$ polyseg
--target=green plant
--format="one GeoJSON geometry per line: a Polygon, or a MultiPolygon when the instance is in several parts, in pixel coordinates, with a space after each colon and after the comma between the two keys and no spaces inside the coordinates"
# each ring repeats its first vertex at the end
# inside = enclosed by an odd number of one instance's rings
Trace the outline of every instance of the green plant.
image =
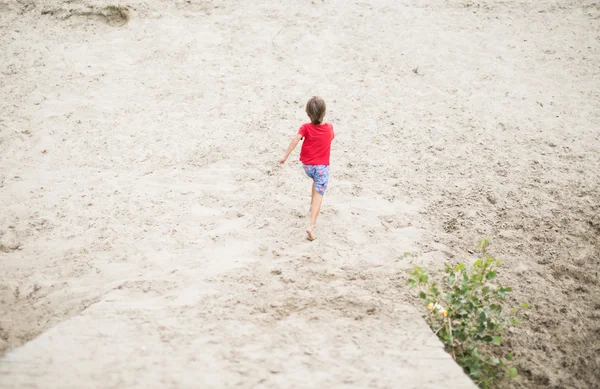
{"type": "MultiPolygon", "coordinates": [[[[470,268],[461,263],[456,266],[445,264],[444,276],[439,284],[432,280],[424,269],[417,266],[410,273],[408,284],[418,289],[418,294],[429,310],[428,321],[432,329],[443,342],[447,350],[468,375],[482,388],[491,388],[500,380],[507,376],[511,378],[517,376],[517,369],[508,365],[513,356],[508,353],[503,356],[498,355],[504,332],[510,325],[518,325],[519,321],[516,315],[521,308],[512,309],[510,316],[504,313],[505,295],[513,290],[495,282],[500,261],[485,255],[489,240],[485,239],[478,244],[481,250],[481,256],[470,268]]],[[[527,308],[527,304],[523,304],[522,308],[527,308]]]]}
{"type": "Polygon", "coordinates": [[[130,16],[128,7],[123,5],[114,5],[110,4],[98,9],[95,9],[92,14],[100,16],[104,18],[108,23],[108,24],[117,26],[126,24],[128,21],[130,16]]]}
{"type": "Polygon", "coordinates": [[[129,20],[129,10],[127,6],[119,5],[107,5],[103,7],[103,11],[108,15],[116,16],[125,20],[129,20]]]}
{"type": "Polygon", "coordinates": [[[121,12],[125,12],[127,11],[127,7],[126,6],[118,5],[111,5],[113,4],[104,6],[104,9],[110,11],[121,12]]]}

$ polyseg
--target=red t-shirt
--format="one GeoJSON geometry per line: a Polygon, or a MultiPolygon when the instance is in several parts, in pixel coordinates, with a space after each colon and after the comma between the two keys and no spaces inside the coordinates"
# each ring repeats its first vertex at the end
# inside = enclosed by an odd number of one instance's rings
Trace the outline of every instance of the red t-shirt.
{"type": "Polygon", "coordinates": [[[330,165],[330,151],[331,143],[334,138],[333,126],[331,124],[327,123],[316,125],[312,123],[306,123],[301,126],[298,133],[304,137],[304,139],[300,154],[300,160],[303,164],[310,165],[330,165]]]}

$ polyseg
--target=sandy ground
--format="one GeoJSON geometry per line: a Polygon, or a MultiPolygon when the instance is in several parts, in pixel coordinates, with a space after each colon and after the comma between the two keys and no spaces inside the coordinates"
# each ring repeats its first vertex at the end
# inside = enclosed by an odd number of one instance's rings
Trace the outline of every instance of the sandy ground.
{"type": "Polygon", "coordinates": [[[491,254],[504,261],[500,279],[516,289],[515,299],[533,304],[525,323],[508,336],[521,376],[504,387],[591,388],[600,381],[600,176],[600,5],[592,2],[323,1],[257,2],[225,1],[129,2],[130,22],[94,15],[104,4],[89,2],[37,2],[2,0],[0,12],[0,354],[12,349],[0,362],[0,386],[86,387],[192,387],[200,381],[207,387],[394,387],[411,372],[427,370],[403,387],[464,387],[468,384],[412,308],[405,285],[408,251],[430,267],[473,257],[471,253],[481,236],[492,238],[491,254]],[[311,244],[303,239],[311,187],[296,161],[282,168],[276,162],[304,118],[303,104],[313,93],[325,97],[336,132],[331,183],[319,223],[319,239],[311,244]]]}

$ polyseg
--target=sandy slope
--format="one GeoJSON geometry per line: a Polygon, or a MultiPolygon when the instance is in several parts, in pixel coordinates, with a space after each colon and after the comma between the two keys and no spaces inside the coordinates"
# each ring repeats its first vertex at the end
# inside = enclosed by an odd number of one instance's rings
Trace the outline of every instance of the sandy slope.
{"type": "Polygon", "coordinates": [[[493,238],[492,253],[506,262],[502,280],[516,287],[518,298],[533,304],[528,322],[510,336],[522,377],[511,386],[588,387],[598,380],[599,245],[598,188],[600,30],[598,5],[578,3],[339,2],[217,2],[131,3],[132,21],[121,27],[84,15],[88,3],[0,3],[0,48],[0,348],[15,347],[44,334],[0,361],[0,382],[7,384],[44,382],[97,385],[108,376],[111,386],[192,385],[202,379],[208,387],[242,386],[391,386],[408,371],[434,367],[430,376],[419,376],[412,384],[435,387],[441,374],[460,387],[461,376],[447,358],[436,360],[440,348],[406,304],[404,252],[422,253],[426,262],[464,259],[482,235],[493,238]],[[302,105],[314,93],[329,101],[328,119],[336,126],[332,180],[320,222],[320,238],[313,245],[303,240],[310,186],[296,163],[280,168],[276,160],[304,117],[302,105]]]}

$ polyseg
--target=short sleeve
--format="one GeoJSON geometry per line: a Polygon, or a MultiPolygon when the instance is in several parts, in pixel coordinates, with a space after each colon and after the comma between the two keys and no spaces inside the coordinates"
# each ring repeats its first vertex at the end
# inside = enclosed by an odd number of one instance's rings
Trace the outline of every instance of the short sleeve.
{"type": "Polygon", "coordinates": [[[306,137],[307,133],[308,132],[305,124],[304,124],[299,128],[298,132],[302,137],[306,137]]]}

